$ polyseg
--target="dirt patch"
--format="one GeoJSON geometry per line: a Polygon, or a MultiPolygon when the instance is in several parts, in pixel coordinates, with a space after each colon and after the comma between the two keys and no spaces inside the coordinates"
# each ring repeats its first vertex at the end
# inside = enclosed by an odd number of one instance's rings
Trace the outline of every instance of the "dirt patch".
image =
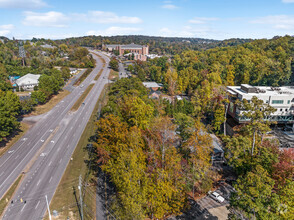
{"type": "Polygon", "coordinates": [[[219,220],[224,220],[228,219],[229,210],[228,210],[226,206],[222,206],[220,207],[209,209],[209,212],[213,215],[217,217],[218,217],[219,220]]]}

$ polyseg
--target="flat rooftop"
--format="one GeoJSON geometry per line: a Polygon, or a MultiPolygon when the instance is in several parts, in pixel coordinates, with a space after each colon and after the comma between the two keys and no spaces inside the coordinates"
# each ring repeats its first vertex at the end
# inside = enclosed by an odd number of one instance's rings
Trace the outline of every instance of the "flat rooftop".
{"type": "MultiPolygon", "coordinates": [[[[241,89],[241,86],[227,86],[227,89],[228,87],[230,93],[232,94],[236,93],[242,95],[250,95],[255,96],[253,95],[264,96],[285,96],[294,95],[294,87],[289,86],[275,87],[257,86],[252,86],[248,88],[256,88],[260,91],[258,92],[247,92],[241,89]]],[[[245,85],[248,86],[250,85],[245,85]]]]}

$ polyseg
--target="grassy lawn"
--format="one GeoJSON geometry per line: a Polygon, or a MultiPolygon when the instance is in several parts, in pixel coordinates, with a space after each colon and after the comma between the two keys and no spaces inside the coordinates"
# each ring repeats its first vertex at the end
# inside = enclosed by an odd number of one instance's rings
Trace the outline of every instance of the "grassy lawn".
{"type": "Polygon", "coordinates": [[[87,96],[91,90],[93,88],[94,84],[90,84],[79,98],[75,103],[71,109],[73,111],[79,110],[78,109],[87,96]]]}
{"type": "Polygon", "coordinates": [[[107,79],[111,80],[115,80],[118,79],[119,75],[119,73],[118,72],[111,69],[109,74],[109,78],[107,79]]]}
{"type": "Polygon", "coordinates": [[[63,90],[58,93],[58,94],[54,96],[46,103],[45,104],[36,106],[34,111],[33,112],[29,114],[29,116],[33,116],[38,115],[45,113],[49,111],[58,103],[68,95],[70,94],[70,92],[66,90],[63,90]]]}
{"type": "Polygon", "coordinates": [[[21,174],[18,178],[10,188],[0,201],[0,218],[1,216],[2,215],[4,210],[8,204],[9,203],[11,202],[11,199],[15,191],[18,186],[18,184],[19,184],[22,177],[22,176],[21,174]]]}
{"type": "Polygon", "coordinates": [[[30,127],[31,126],[26,123],[22,122],[21,121],[20,127],[17,133],[12,137],[11,137],[9,141],[5,143],[4,141],[1,145],[0,143],[0,156],[1,156],[13,146],[26,132],[30,127]]]}
{"type": "MultiPolygon", "coordinates": [[[[58,211],[59,215],[58,217],[52,219],[65,219],[68,217],[71,219],[79,219],[79,213],[76,202],[76,199],[73,193],[74,192],[73,187],[75,188],[76,192],[76,196],[79,202],[78,181],[78,179],[81,174],[83,180],[89,182],[92,178],[96,181],[92,173],[85,179],[89,171],[86,162],[89,158],[88,152],[85,148],[90,142],[89,138],[95,134],[95,122],[97,118],[97,114],[99,107],[106,103],[107,98],[105,94],[107,93],[107,84],[103,90],[88,122],[82,135],[74,152],[72,156],[73,160],[69,162],[53,198],[50,204],[50,209],[52,213],[53,209],[58,211]]],[[[91,209],[94,214],[96,205],[95,198],[86,194],[84,198],[84,204],[91,209]]],[[[84,211],[84,219],[93,219],[93,216],[91,216],[84,211]]],[[[95,185],[91,185],[86,188],[88,188],[95,193],[95,185]]],[[[48,213],[45,218],[48,219],[48,213]]]]}

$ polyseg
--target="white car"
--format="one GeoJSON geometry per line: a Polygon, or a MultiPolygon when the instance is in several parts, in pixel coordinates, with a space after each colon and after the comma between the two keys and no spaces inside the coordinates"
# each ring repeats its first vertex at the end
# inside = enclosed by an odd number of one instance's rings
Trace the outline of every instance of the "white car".
{"type": "Polygon", "coordinates": [[[223,203],[225,199],[218,193],[217,192],[213,192],[209,194],[211,198],[212,198],[218,202],[222,203],[222,201],[223,203]]]}

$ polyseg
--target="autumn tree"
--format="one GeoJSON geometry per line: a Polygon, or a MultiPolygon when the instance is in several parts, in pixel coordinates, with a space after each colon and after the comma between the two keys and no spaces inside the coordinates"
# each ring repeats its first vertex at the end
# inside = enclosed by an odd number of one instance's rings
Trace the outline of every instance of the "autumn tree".
{"type": "MultiPolygon", "coordinates": [[[[211,161],[210,163],[211,158],[212,148],[212,140],[210,136],[205,129],[203,125],[199,120],[196,120],[191,135],[187,141],[183,144],[183,148],[185,151],[185,157],[187,160],[191,171],[189,176],[188,182],[192,182],[191,187],[194,197],[194,189],[197,182],[199,187],[197,187],[199,191],[206,191],[210,187],[201,187],[205,185],[205,184],[200,185],[208,180],[208,176],[206,175],[208,171],[211,166],[211,161]]],[[[209,183],[212,184],[212,181],[209,183]]]]}

